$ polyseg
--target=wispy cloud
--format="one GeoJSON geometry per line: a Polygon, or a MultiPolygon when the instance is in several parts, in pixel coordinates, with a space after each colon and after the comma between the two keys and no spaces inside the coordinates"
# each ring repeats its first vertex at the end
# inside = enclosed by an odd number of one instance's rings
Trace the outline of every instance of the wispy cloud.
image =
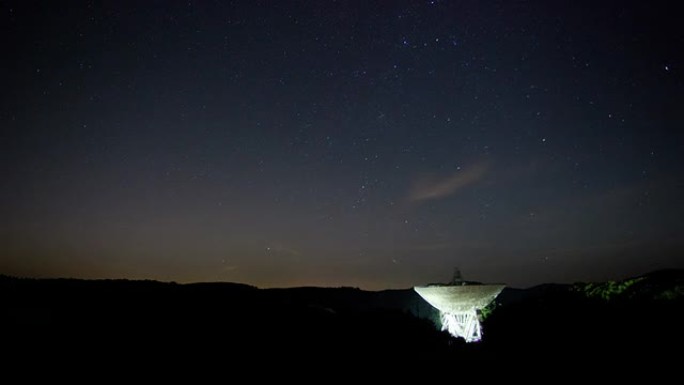
{"type": "Polygon", "coordinates": [[[474,184],[483,178],[488,170],[488,165],[485,163],[479,163],[467,168],[459,171],[445,178],[433,178],[421,180],[416,183],[411,190],[409,196],[409,201],[414,202],[443,198],[451,195],[466,187],[474,184]]]}

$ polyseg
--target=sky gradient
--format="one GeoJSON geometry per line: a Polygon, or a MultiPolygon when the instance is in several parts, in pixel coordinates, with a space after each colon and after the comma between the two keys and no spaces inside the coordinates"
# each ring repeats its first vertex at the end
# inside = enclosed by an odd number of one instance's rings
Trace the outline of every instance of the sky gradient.
{"type": "Polygon", "coordinates": [[[684,267],[684,114],[684,34],[678,12],[663,2],[595,1],[155,1],[51,2],[11,1],[0,4],[2,37],[1,172],[0,273],[23,276],[152,279],[179,281],[236,281],[261,286],[354,286],[370,289],[395,288],[448,280],[457,265],[468,279],[528,286],[544,282],[568,282],[619,278],[667,267],[684,267]]]}

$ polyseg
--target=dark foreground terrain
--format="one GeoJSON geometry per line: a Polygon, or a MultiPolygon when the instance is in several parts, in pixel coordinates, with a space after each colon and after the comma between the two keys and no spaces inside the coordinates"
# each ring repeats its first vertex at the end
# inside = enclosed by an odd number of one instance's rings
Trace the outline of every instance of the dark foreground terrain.
{"type": "Polygon", "coordinates": [[[589,363],[608,366],[612,362],[629,362],[671,369],[681,358],[684,318],[684,270],[668,270],[622,281],[597,284],[543,285],[524,290],[505,289],[483,322],[485,338],[481,343],[467,344],[440,331],[434,324],[439,314],[411,290],[369,292],[351,288],[258,289],[247,285],[224,283],[180,284],[149,281],[48,279],[40,280],[0,276],[0,323],[5,351],[17,360],[114,360],[172,359],[176,362],[211,361],[236,362],[298,362],[350,360],[441,361],[459,366],[489,362],[519,362],[530,368],[549,362],[589,363]]]}

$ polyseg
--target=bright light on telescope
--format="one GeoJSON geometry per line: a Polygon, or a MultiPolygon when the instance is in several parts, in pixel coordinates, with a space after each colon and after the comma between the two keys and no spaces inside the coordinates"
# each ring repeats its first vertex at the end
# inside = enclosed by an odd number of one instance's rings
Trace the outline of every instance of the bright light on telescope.
{"type": "Polygon", "coordinates": [[[473,342],[480,341],[482,337],[482,331],[478,311],[487,306],[503,289],[504,285],[436,285],[423,287],[414,287],[415,291],[425,300],[440,311],[442,326],[442,330],[447,330],[452,336],[464,338],[466,342],[473,342]]]}

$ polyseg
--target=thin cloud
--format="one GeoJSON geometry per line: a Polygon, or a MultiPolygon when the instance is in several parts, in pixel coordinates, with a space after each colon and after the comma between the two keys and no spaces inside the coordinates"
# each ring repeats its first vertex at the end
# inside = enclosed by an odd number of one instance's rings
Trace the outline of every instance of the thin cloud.
{"type": "Polygon", "coordinates": [[[409,201],[416,202],[443,198],[451,195],[466,187],[474,184],[483,178],[489,167],[484,163],[479,163],[471,167],[453,174],[445,178],[425,180],[420,181],[414,185],[409,195],[409,201]]]}

